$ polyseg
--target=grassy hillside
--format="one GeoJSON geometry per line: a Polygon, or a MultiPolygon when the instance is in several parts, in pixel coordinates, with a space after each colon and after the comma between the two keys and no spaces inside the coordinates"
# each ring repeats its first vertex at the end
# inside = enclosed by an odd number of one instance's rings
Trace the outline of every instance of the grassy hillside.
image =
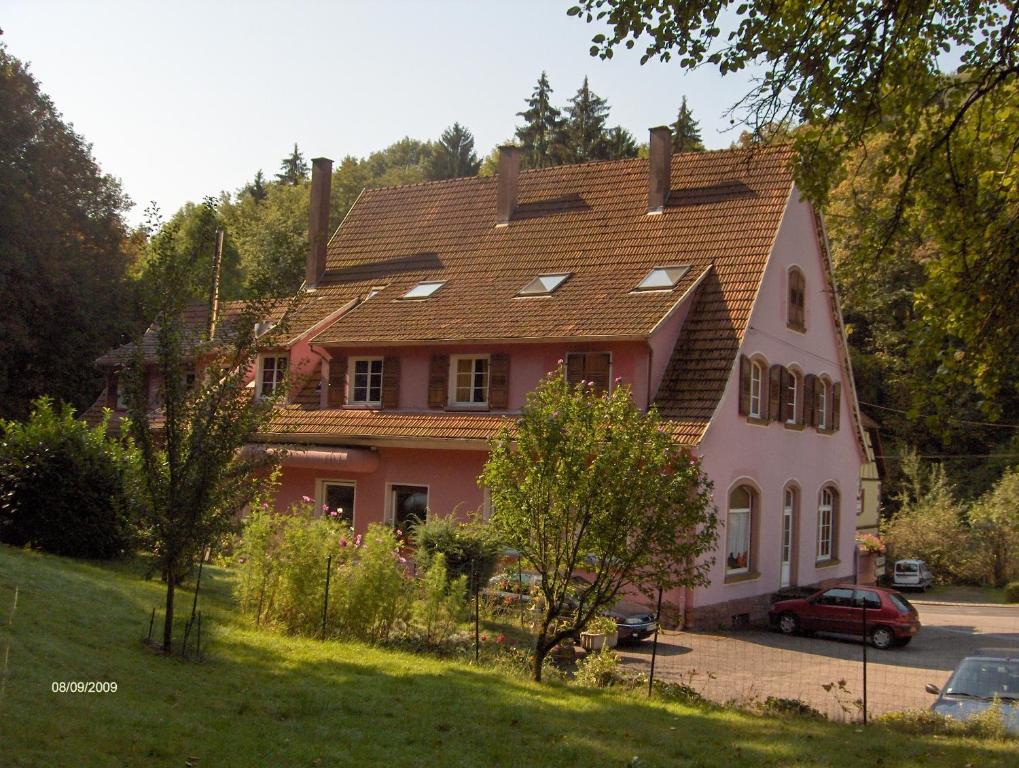
{"type": "Polygon", "coordinates": [[[207,659],[199,665],[151,654],[138,642],[146,630],[148,613],[161,599],[160,584],[141,580],[137,566],[100,567],[0,547],[0,671],[9,646],[8,667],[0,704],[0,765],[9,766],[181,766],[192,756],[196,766],[336,766],[349,765],[426,766],[872,766],[1014,766],[1015,754],[1008,746],[953,739],[921,740],[885,731],[798,720],[774,720],[726,711],[647,702],[625,694],[536,685],[491,671],[357,645],[280,637],[246,627],[230,606],[230,572],[208,569],[204,605],[212,630],[207,659]],[[105,694],[52,694],[52,681],[116,680],[119,691],[105,694]],[[19,602],[8,627],[16,587],[19,602]]]}

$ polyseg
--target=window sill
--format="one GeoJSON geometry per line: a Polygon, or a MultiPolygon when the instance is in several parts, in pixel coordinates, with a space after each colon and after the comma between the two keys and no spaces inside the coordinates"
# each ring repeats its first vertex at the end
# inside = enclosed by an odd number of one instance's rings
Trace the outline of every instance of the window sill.
{"type": "Polygon", "coordinates": [[[805,325],[801,324],[791,323],[787,323],[787,329],[800,333],[805,333],[806,329],[805,325]]]}
{"type": "Polygon", "coordinates": [[[381,402],[374,403],[364,402],[348,402],[343,407],[347,410],[381,410],[382,406],[381,402]]]}
{"type": "Polygon", "coordinates": [[[803,431],[806,426],[802,423],[788,422],[784,422],[783,424],[785,428],[790,430],[797,431],[803,431]]]}
{"type": "Polygon", "coordinates": [[[724,579],[724,584],[730,584],[741,583],[755,580],[760,578],[760,573],[752,570],[745,573],[731,574],[727,574],[724,579]]]}
{"type": "Polygon", "coordinates": [[[815,562],[815,568],[820,569],[837,566],[841,564],[841,560],[837,558],[831,558],[824,560],[819,560],[815,562]]]}
{"type": "Polygon", "coordinates": [[[745,421],[749,424],[757,426],[766,426],[770,423],[768,419],[761,417],[751,416],[747,416],[745,421]]]}

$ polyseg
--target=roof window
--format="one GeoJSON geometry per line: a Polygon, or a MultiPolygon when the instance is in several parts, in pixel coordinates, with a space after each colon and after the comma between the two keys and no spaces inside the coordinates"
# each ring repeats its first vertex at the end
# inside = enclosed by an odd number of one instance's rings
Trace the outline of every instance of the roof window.
{"type": "Polygon", "coordinates": [[[370,299],[382,291],[386,286],[372,286],[366,295],[365,300],[370,299]]]}
{"type": "Polygon", "coordinates": [[[424,299],[432,296],[444,285],[444,281],[422,281],[405,293],[400,299],[424,299]]]}
{"type": "Polygon", "coordinates": [[[528,283],[518,292],[517,296],[539,296],[550,295],[570,277],[573,273],[558,273],[554,274],[539,275],[528,283]]]}
{"type": "Polygon", "coordinates": [[[689,271],[690,267],[686,265],[679,266],[657,267],[652,269],[638,285],[635,290],[639,291],[662,290],[670,290],[675,287],[681,278],[689,271]]]}

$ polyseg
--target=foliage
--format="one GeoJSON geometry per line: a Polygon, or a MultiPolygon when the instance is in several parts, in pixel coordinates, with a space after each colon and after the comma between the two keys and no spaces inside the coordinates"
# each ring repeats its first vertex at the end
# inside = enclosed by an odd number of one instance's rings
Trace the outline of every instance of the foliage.
{"type": "Polygon", "coordinates": [[[612,619],[605,616],[599,616],[591,619],[584,627],[584,631],[591,634],[601,634],[610,635],[617,631],[617,623],[612,619]]]}
{"type": "Polygon", "coordinates": [[[447,571],[445,557],[441,552],[436,552],[419,585],[419,597],[414,607],[414,618],[422,629],[426,642],[432,645],[441,645],[448,641],[460,622],[466,618],[467,612],[466,600],[467,584],[467,577],[463,575],[450,579],[447,571]]]}
{"type": "Polygon", "coordinates": [[[597,160],[608,159],[608,149],[605,141],[609,108],[606,100],[596,94],[590,89],[587,76],[576,93],[568,102],[565,108],[558,141],[558,153],[564,163],[577,163],[597,160]]]}
{"type": "Polygon", "coordinates": [[[704,583],[710,562],[701,559],[715,544],[716,515],[711,505],[709,485],[696,458],[674,444],[655,411],[643,413],[634,405],[629,388],[617,381],[613,391],[598,395],[592,382],[569,387],[562,363],[528,395],[514,435],[505,429],[495,441],[480,480],[490,490],[493,510],[490,522],[506,545],[518,551],[541,577],[542,611],[535,643],[534,678],[540,680],[542,660],[560,640],[573,635],[615,600],[620,590],[628,585],[646,590],[704,583]],[[576,596],[576,610],[568,607],[574,574],[583,569],[591,584],[576,596]]]}
{"type": "Polygon", "coordinates": [[[1019,578],[1019,466],[1005,472],[991,491],[975,503],[969,511],[969,522],[991,584],[996,587],[1004,586],[1010,579],[1019,578]]]}
{"type": "Polygon", "coordinates": [[[309,171],[309,167],[303,156],[300,152],[297,144],[295,142],[292,153],[281,161],[281,169],[276,178],[279,183],[294,186],[301,184],[307,178],[309,171]]]}
{"type": "Polygon", "coordinates": [[[131,446],[106,437],[106,421],[91,429],[85,422],[75,419],[70,405],[55,406],[52,400],[44,397],[34,401],[31,414],[25,422],[0,421],[0,541],[17,546],[27,546],[60,555],[91,558],[111,558],[124,554],[133,540],[131,497],[133,476],[131,446]]]}
{"type": "Polygon", "coordinates": [[[208,287],[217,222],[213,201],[206,201],[194,234],[181,246],[179,222],[170,222],[149,241],[150,252],[144,284],[144,305],[155,330],[155,353],[146,359],[143,343],[136,339],[131,362],[121,375],[128,405],[127,431],[139,449],[141,478],[137,498],[156,561],[167,583],[163,650],[170,653],[176,583],[190,571],[199,554],[233,524],[237,513],[257,495],[260,485],[251,479],[269,462],[265,456],[245,455],[241,450],[263,426],[273,404],[287,393],[284,385],[272,396],[252,398],[247,375],[261,351],[275,347],[286,330],[289,312],[296,299],[284,306],[268,300],[251,300],[228,318],[221,319],[210,339],[211,326],[200,330],[187,324],[185,312],[203,284],[208,287]],[[257,336],[255,326],[271,317],[276,322],[271,331],[257,336]],[[193,386],[188,385],[186,374],[192,365],[197,372],[193,386]],[[150,378],[158,382],[156,398],[150,397],[150,378]],[[158,420],[149,411],[154,398],[158,420]]]}
{"type": "Polygon", "coordinates": [[[27,68],[0,43],[0,210],[0,350],[0,418],[25,418],[33,400],[43,392],[82,409],[91,404],[102,385],[92,365],[95,358],[120,342],[123,329],[129,328],[134,317],[133,290],[128,274],[136,247],[121,217],[130,204],[116,179],[100,170],[85,139],[67,124],[27,68]]]}
{"type": "Polygon", "coordinates": [[[394,630],[406,624],[410,616],[409,581],[402,566],[405,561],[400,554],[400,544],[393,530],[387,526],[372,524],[368,529],[361,543],[354,548],[352,557],[341,562],[337,570],[336,580],[343,585],[337,609],[339,631],[346,636],[371,643],[386,641],[394,630]]]}
{"type": "Polygon", "coordinates": [[[474,148],[474,136],[468,129],[455,122],[446,129],[435,144],[429,162],[429,179],[434,180],[450,179],[476,175],[481,165],[474,148]]]}
{"type": "Polygon", "coordinates": [[[1004,591],[1004,602],[1009,603],[1019,603],[1019,581],[1014,581],[1006,584],[1004,591]]]}
{"type": "Polygon", "coordinates": [[[527,101],[527,109],[516,114],[524,120],[524,125],[518,127],[515,134],[523,149],[524,166],[530,168],[543,168],[556,164],[555,144],[561,128],[561,110],[552,105],[551,98],[553,92],[546,73],[542,71],[531,97],[527,101]]]}
{"type": "Polygon", "coordinates": [[[493,529],[475,518],[467,522],[459,522],[452,514],[447,517],[433,516],[415,526],[412,536],[415,546],[415,560],[419,570],[428,571],[435,556],[442,554],[450,579],[466,577],[472,591],[479,586],[487,584],[495,569],[501,550],[493,529]]]}
{"type": "Polygon", "coordinates": [[[577,664],[577,670],[573,681],[578,685],[589,687],[608,687],[621,682],[621,667],[619,654],[609,649],[603,649],[596,653],[589,654],[577,664]]]}
{"type": "Polygon", "coordinates": [[[683,96],[676,120],[671,126],[673,138],[673,150],[677,152],[695,152],[704,151],[705,147],[702,140],[698,122],[694,118],[691,110],[688,106],[686,96],[683,96]]]}
{"type": "Polygon", "coordinates": [[[917,736],[963,736],[973,738],[993,740],[1004,740],[1012,738],[1004,726],[1000,704],[996,702],[986,710],[964,720],[957,720],[928,709],[915,709],[898,712],[888,713],[877,718],[877,722],[892,730],[917,736]]]}
{"type": "Polygon", "coordinates": [[[879,537],[872,534],[859,534],[858,532],[856,539],[858,546],[868,553],[875,554],[883,554],[887,548],[884,543],[879,537]]]}
{"type": "Polygon", "coordinates": [[[793,716],[816,720],[824,720],[825,716],[815,708],[797,699],[768,696],[759,706],[761,713],[770,716],[793,716]]]}

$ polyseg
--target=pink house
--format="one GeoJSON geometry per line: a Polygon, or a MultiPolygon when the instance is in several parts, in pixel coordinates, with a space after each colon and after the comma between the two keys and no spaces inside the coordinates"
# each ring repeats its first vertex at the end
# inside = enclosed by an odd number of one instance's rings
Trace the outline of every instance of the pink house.
{"type": "Polygon", "coordinates": [[[502,148],[497,176],[365,190],[330,239],[327,230],[331,161],[314,160],[306,298],[289,344],[260,358],[254,377],[255,394],[290,385],[289,405],[278,410],[260,445],[288,444],[277,507],[282,508],[306,495],[343,512],[359,532],[375,521],[405,527],[415,515],[488,512],[486,492],[477,483],[492,436],[519,412],[526,393],[562,359],[571,378],[613,388],[617,379],[630,386],[638,408],[657,406],[678,442],[695,447],[714,485],[714,499],[722,522],[710,586],[669,595],[689,626],[716,626],[763,617],[772,593],[785,586],[824,584],[853,578],[860,467],[867,458],[822,221],[797,191],[783,147],[672,155],[668,128],[651,130],[650,158],[520,171],[518,149],[502,148]]]}

